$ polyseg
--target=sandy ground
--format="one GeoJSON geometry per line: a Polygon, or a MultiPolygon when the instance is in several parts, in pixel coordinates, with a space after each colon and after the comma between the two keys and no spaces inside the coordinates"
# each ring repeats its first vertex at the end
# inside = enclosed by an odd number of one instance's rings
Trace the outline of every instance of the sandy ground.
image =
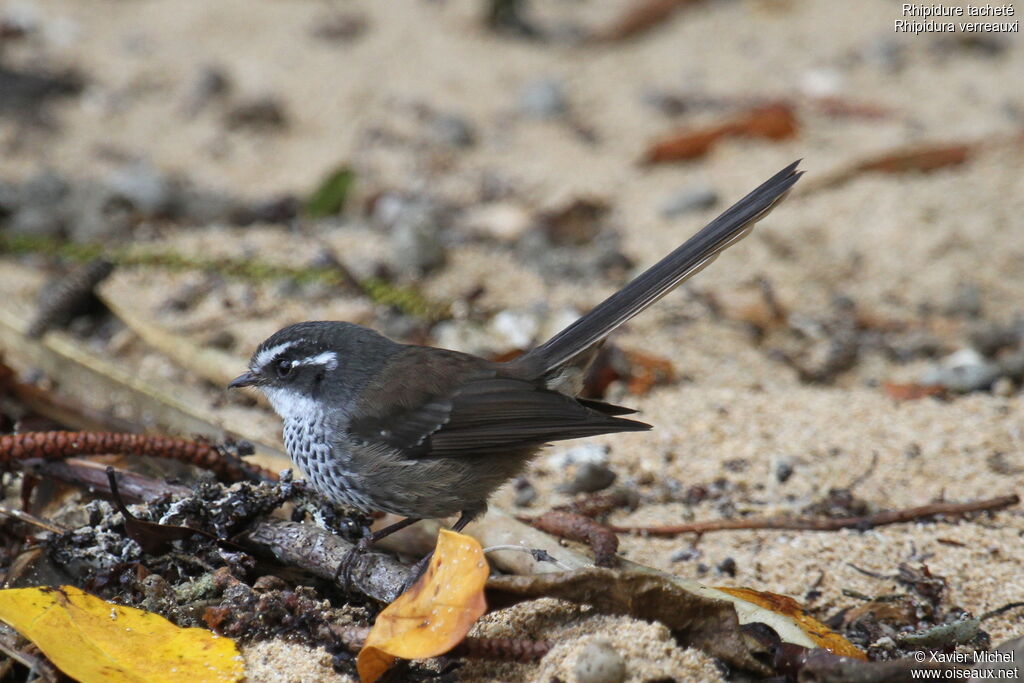
{"type": "MultiPolygon", "coordinates": [[[[1021,126],[1024,45],[1011,33],[996,54],[940,42],[939,36],[893,34],[896,6],[887,2],[746,1],[701,3],[634,41],[603,46],[545,45],[493,36],[479,25],[480,3],[464,1],[347,2],[166,0],[78,3],[38,0],[7,5],[49,27],[42,44],[12,51],[13,58],[79,67],[90,79],[84,95],[52,108],[59,129],[43,133],[0,120],[2,178],[15,181],[48,166],[74,177],[101,177],[128,157],[187,175],[195,184],[254,198],[284,192],[306,193],[339,162],[354,164],[366,188],[427,191],[454,203],[478,201],[485,175],[514,187],[512,203],[528,211],[587,194],[607,199],[629,257],[650,264],[722,207],[665,219],[660,206],[680,189],[709,184],[728,203],[792,160],[803,157],[808,180],[882,149],[924,142],[998,141],[966,165],[926,175],[865,175],[839,187],[789,199],[746,240],[699,277],[698,287],[726,298],[747,292],[755,276],[766,277],[785,306],[806,316],[827,316],[833,296],[842,293],[878,317],[920,321],[923,307],[943,308],[964,284],[977,288],[986,320],[1007,321],[1020,314],[1024,269],[1024,156],[1006,141],[1021,126]],[[801,134],[782,143],[727,141],[703,161],[644,169],[636,163],[649,141],[681,124],[714,120],[715,111],[670,120],[645,103],[643,94],[658,89],[724,97],[829,93],[893,110],[880,120],[836,119],[801,110],[801,134]],[[272,94],[285,103],[290,125],[272,134],[226,130],[215,108],[182,114],[190,85],[209,63],[224,68],[238,97],[272,94]],[[520,89],[542,77],[563,81],[574,122],[594,132],[596,144],[581,139],[564,117],[541,121],[518,114],[520,89]],[[423,108],[463,115],[476,128],[476,145],[439,153],[424,142],[423,108]],[[337,11],[364,16],[368,29],[349,43],[333,44],[311,38],[311,27],[337,11]]],[[[707,486],[724,477],[735,513],[792,513],[861,477],[854,492],[876,510],[1021,492],[1024,476],[1021,393],[977,393],[947,401],[894,402],[878,389],[879,381],[914,381],[926,363],[902,364],[871,354],[832,386],[803,385],[789,368],[768,358],[739,325],[711,318],[693,296],[676,293],[616,337],[622,346],[669,358],[685,380],[627,400],[656,430],[606,438],[611,468],[648,501],[636,511],[612,516],[621,525],[720,517],[718,503],[656,502],[665,481],[707,486]],[[784,483],[775,476],[781,461],[794,471],[784,483]],[[1007,466],[991,466],[996,452],[1007,466]]],[[[822,617],[858,603],[844,589],[876,596],[896,589],[895,582],[867,577],[850,565],[891,576],[901,563],[921,564],[949,582],[949,601],[978,615],[1024,597],[1024,512],[1019,508],[965,522],[897,525],[864,532],[729,532],[703,537],[694,560],[671,561],[691,540],[622,539],[623,556],[714,584],[749,586],[803,598],[814,585],[822,594],[808,604],[822,617]],[[735,577],[715,570],[728,557],[736,561],[735,577]]],[[[233,332],[239,359],[282,324],[309,318],[340,318],[373,324],[379,311],[361,298],[289,296],[275,285],[228,284],[224,293],[183,314],[159,312],[160,301],[196,276],[118,271],[106,290],[173,330],[197,337],[222,329],[233,332]]],[[[661,626],[577,614],[553,603],[482,628],[504,634],[530,620],[529,633],[561,643],[542,663],[527,668],[472,664],[466,678],[571,679],[571,654],[595,634],[610,639],[626,655],[630,679],[709,680],[719,675],[705,657],[674,645],[661,626]]],[[[615,288],[610,281],[572,282],[550,278],[486,244],[462,242],[451,247],[449,266],[420,284],[427,296],[454,299],[483,284],[479,310],[587,308],[615,288]]],[[[258,256],[302,266],[324,241],[356,265],[387,256],[388,239],[352,216],[338,226],[313,230],[217,227],[157,235],[154,245],[193,253],[258,256]]],[[[140,374],[177,382],[217,405],[223,398],[139,343],[125,343],[123,362],[140,374]]],[[[619,2],[548,2],[534,12],[543,22],[602,26],[617,14],[619,2]]],[[[323,653],[290,654],[287,677],[265,650],[249,652],[254,680],[304,680],[325,674],[323,653]]],[[[13,310],[27,312],[41,277],[32,264],[4,262],[5,286],[13,310]]],[[[528,475],[540,493],[531,511],[567,502],[554,488],[567,476],[539,459],[528,475]]],[[[984,622],[995,643],[1024,633],[1020,609],[984,622]]],[[[276,439],[277,420],[256,409],[228,405],[265,438],[276,439]]],[[[946,335],[950,350],[966,344],[962,328],[946,335]]],[[[511,509],[514,492],[508,487],[494,502],[511,509]]]]}

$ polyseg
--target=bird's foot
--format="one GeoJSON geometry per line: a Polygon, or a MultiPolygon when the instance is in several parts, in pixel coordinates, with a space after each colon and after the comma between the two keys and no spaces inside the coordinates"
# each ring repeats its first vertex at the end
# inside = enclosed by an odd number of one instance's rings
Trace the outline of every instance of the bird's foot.
{"type": "Polygon", "coordinates": [[[334,582],[338,583],[341,578],[341,586],[344,592],[350,592],[352,585],[352,571],[359,557],[368,551],[376,539],[371,533],[367,533],[347,551],[340,561],[334,573],[334,582]]]}

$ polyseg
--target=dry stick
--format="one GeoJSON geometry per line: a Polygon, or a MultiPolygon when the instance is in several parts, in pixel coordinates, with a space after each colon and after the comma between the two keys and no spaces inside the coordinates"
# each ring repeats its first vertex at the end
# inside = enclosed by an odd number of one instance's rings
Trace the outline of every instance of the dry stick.
{"type": "Polygon", "coordinates": [[[260,467],[244,463],[238,458],[225,453],[209,443],[183,439],[131,433],[50,431],[46,432],[29,432],[0,436],[0,466],[9,466],[13,461],[31,459],[57,460],[81,455],[128,454],[146,455],[174,459],[212,471],[221,480],[232,482],[259,478],[276,480],[276,475],[260,467]]]}
{"type": "MultiPolygon", "coordinates": [[[[544,657],[551,648],[551,642],[521,638],[479,637],[467,636],[463,641],[445,655],[477,659],[512,661],[524,663],[538,660],[544,657]]],[[[332,626],[331,631],[349,650],[354,651],[361,649],[370,631],[370,627],[348,627],[332,626]]]]}
{"type": "Polygon", "coordinates": [[[701,534],[714,531],[769,529],[823,531],[833,531],[850,528],[864,530],[880,526],[907,522],[940,515],[961,515],[974,512],[993,511],[1017,505],[1020,501],[1019,495],[1009,495],[984,500],[961,503],[935,503],[907,509],[885,511],[866,516],[830,518],[807,518],[775,517],[713,520],[684,524],[648,527],[610,526],[613,531],[621,533],[639,533],[651,536],[673,536],[685,533],[696,533],[701,534]]]}

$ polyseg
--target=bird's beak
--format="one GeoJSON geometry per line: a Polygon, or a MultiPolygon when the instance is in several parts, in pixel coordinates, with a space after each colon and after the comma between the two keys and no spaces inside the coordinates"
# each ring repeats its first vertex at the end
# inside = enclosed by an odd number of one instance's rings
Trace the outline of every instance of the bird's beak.
{"type": "Polygon", "coordinates": [[[229,389],[238,388],[257,385],[259,378],[257,374],[250,372],[246,372],[231,381],[228,386],[229,389]]]}

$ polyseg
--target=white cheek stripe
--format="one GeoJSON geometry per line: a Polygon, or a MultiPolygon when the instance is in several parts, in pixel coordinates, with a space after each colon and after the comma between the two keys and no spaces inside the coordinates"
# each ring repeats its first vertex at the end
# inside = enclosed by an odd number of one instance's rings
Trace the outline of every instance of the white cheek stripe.
{"type": "Polygon", "coordinates": [[[295,361],[295,365],[324,365],[329,370],[334,370],[338,364],[338,358],[336,352],[326,351],[314,356],[295,361]]]}
{"type": "Polygon", "coordinates": [[[278,355],[289,348],[300,342],[297,341],[290,341],[267,348],[261,351],[254,357],[251,369],[255,371],[261,369],[278,355]]]}

